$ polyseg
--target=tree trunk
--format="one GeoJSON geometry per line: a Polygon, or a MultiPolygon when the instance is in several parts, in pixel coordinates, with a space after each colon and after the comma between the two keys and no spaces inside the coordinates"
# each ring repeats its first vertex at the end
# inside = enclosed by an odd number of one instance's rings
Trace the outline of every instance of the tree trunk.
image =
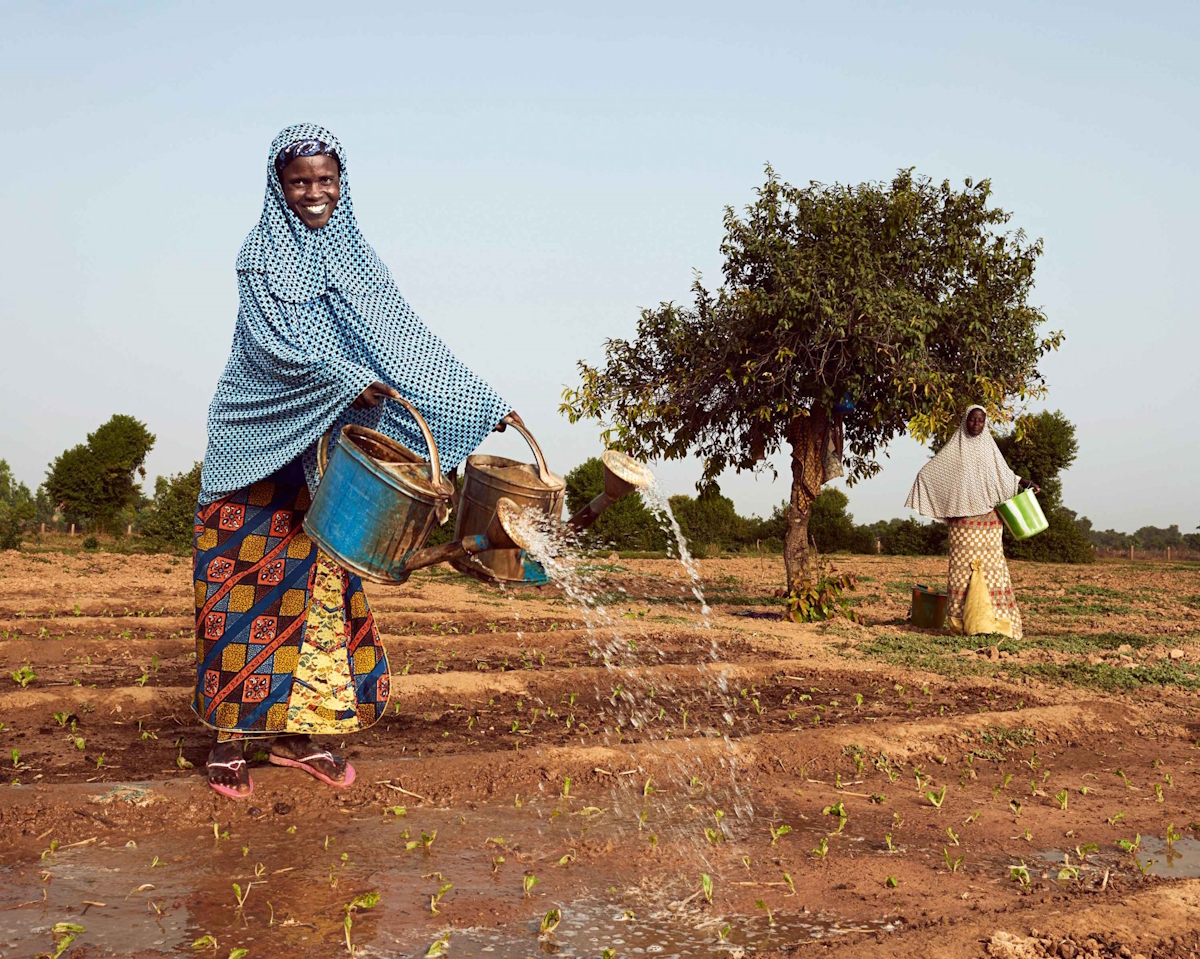
{"type": "Polygon", "coordinates": [[[784,540],[784,558],[788,591],[793,590],[809,571],[810,558],[808,533],[811,505],[819,491],[820,485],[819,472],[814,485],[813,456],[819,457],[823,451],[818,450],[819,440],[824,434],[824,420],[819,416],[798,416],[789,423],[787,437],[792,450],[792,479],[787,527],[784,540]]]}

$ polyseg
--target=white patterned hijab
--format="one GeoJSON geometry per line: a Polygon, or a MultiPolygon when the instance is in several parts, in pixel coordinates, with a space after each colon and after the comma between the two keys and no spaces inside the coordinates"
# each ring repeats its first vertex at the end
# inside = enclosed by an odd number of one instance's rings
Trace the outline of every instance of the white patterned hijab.
{"type": "Polygon", "coordinates": [[[986,413],[981,406],[973,405],[967,411],[956,433],[936,455],[919,471],[905,505],[925,516],[941,520],[986,514],[998,504],[1012,498],[1019,491],[1019,477],[1009,468],[990,431],[987,427],[977,436],[970,436],[966,426],[967,418],[973,410],[978,409],[986,413]]]}

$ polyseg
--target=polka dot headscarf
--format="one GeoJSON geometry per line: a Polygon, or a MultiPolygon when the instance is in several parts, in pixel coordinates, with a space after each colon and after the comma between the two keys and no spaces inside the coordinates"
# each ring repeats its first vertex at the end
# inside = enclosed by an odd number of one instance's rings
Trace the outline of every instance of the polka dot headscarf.
{"type": "Polygon", "coordinates": [[[345,152],[335,137],[317,124],[299,124],[284,129],[271,145],[267,164],[267,186],[261,218],[244,243],[236,263],[240,304],[231,352],[208,412],[208,444],[202,475],[201,503],[210,502],[267,476],[302,455],[310,486],[316,487],[315,442],[328,430],[352,422],[382,431],[423,456],[429,455],[417,426],[399,404],[388,402],[369,410],[352,410],[353,400],[375,380],[389,384],[423,413],[436,440],[444,469],[452,468],[477,446],[511,408],[489,385],[467,369],[412,311],[395,286],[389,272],[359,231],[354,216],[345,152]],[[286,204],[275,165],[281,151],[314,140],[336,157],[340,166],[340,198],[326,226],[311,231],[286,204]]]}

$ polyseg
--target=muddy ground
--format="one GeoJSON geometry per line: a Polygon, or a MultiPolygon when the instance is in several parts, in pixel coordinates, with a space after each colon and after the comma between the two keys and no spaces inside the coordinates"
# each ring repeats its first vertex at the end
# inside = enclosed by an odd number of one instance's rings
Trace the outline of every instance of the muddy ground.
{"type": "Polygon", "coordinates": [[[699,566],[712,613],[705,622],[679,564],[663,560],[598,560],[590,569],[602,606],[585,614],[553,588],[505,593],[436,568],[399,587],[368,588],[394,671],[392,708],[377,727],[343,742],[359,780],[339,793],[290,770],[256,764],[254,797],[238,803],[216,797],[199,774],[210,742],[188,710],[194,664],[189,561],[167,556],[11,552],[0,556],[0,740],[8,787],[0,791],[0,955],[81,957],[195,955],[264,957],[407,956],[642,956],[841,954],[860,956],[1200,956],[1200,719],[1200,566],[1115,563],[1076,567],[1012,564],[1027,637],[990,644],[911,630],[905,623],[911,586],[943,579],[945,559],[844,557],[837,564],[860,577],[853,603],[864,622],[798,626],[776,620],[779,558],[703,560],[699,566]],[[562,922],[539,940],[540,923],[557,908],[562,922]]]}

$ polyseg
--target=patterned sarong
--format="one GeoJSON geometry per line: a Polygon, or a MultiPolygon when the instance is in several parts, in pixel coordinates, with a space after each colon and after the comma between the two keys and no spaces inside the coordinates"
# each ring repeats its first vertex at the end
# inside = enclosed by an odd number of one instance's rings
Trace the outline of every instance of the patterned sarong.
{"type": "Polygon", "coordinates": [[[1009,573],[1002,549],[1002,523],[997,514],[993,511],[984,515],[949,520],[949,561],[947,622],[952,632],[963,633],[963,609],[972,572],[972,564],[976,559],[980,561],[995,615],[998,620],[1007,620],[1011,625],[1011,637],[1021,639],[1023,634],[1020,612],[1016,604],[1009,573]]]}
{"type": "Polygon", "coordinates": [[[343,733],[370,727],[385,711],[391,684],[385,652],[358,577],[341,568],[315,546],[301,528],[311,498],[297,462],[265,479],[197,510],[193,549],[196,620],[197,682],[193,708],[204,724],[217,730],[220,739],[290,733],[343,733]]]}

